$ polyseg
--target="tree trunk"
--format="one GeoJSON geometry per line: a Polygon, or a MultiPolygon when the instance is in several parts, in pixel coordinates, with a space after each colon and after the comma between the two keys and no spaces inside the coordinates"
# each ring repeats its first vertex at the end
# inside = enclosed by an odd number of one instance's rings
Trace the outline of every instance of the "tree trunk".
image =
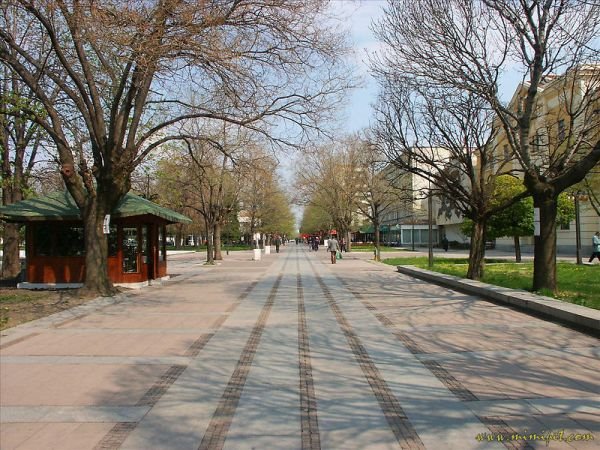
{"type": "Polygon", "coordinates": [[[533,194],[535,208],[539,208],[540,214],[540,236],[535,236],[534,259],[533,290],[538,291],[542,289],[547,289],[554,293],[556,292],[556,228],[557,206],[557,198],[551,190],[546,190],[539,194],[533,194]]]}
{"type": "Polygon", "coordinates": [[[485,235],[486,221],[479,220],[474,222],[471,237],[471,242],[469,260],[469,264],[467,274],[467,278],[475,280],[478,280],[482,278],[484,274],[485,240],[485,235]]]}
{"type": "Polygon", "coordinates": [[[177,224],[175,240],[175,248],[178,250],[182,249],[183,239],[182,224],[177,224]]]}
{"type": "Polygon", "coordinates": [[[21,269],[19,253],[19,225],[12,223],[4,223],[3,242],[3,249],[2,266],[1,279],[15,279],[20,273],[21,269]]]}
{"type": "Polygon", "coordinates": [[[206,265],[214,265],[214,235],[213,237],[214,229],[214,224],[205,221],[207,232],[207,246],[206,250],[207,258],[206,265]]]}
{"type": "Polygon", "coordinates": [[[105,215],[109,213],[111,209],[105,203],[98,192],[97,197],[89,199],[87,204],[83,209],[84,234],[85,248],[85,275],[84,290],[89,292],[96,293],[102,296],[111,296],[116,292],[108,275],[108,246],[107,235],[103,233],[103,223],[105,215]]]}
{"type": "Polygon", "coordinates": [[[380,239],[379,222],[377,221],[373,221],[374,228],[375,248],[375,259],[376,261],[380,261],[380,239]]]}
{"type": "Polygon", "coordinates": [[[522,259],[520,244],[520,239],[518,235],[515,235],[514,237],[515,255],[515,259],[517,263],[519,263],[523,260],[522,259]]]}
{"type": "Polygon", "coordinates": [[[223,260],[221,245],[221,237],[222,227],[220,223],[216,223],[214,229],[214,253],[215,257],[213,258],[216,260],[223,260]]]}
{"type": "MultiPolygon", "coordinates": [[[[11,170],[10,159],[10,155],[8,151],[8,136],[3,136],[1,146],[6,147],[3,151],[2,160],[3,165],[2,170],[2,205],[9,205],[23,200],[24,196],[25,181],[22,172],[22,159],[16,157],[14,171],[11,170]]],[[[21,270],[19,248],[19,224],[5,223],[2,236],[3,244],[2,268],[1,269],[0,278],[5,279],[13,279],[17,277],[21,270]]]]}

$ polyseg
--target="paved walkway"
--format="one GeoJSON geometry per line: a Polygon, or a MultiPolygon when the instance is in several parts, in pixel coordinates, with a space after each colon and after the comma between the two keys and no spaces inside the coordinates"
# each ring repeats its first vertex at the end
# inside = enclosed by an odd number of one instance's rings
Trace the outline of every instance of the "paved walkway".
{"type": "Polygon", "coordinates": [[[304,246],[287,245],[280,254],[267,255],[260,261],[251,261],[251,252],[234,252],[218,267],[204,267],[195,254],[173,256],[169,271],[177,275],[171,282],[114,299],[102,299],[64,313],[6,331],[0,343],[0,449],[380,449],[516,449],[520,448],[597,449],[600,441],[600,348],[598,339],[516,311],[398,274],[393,267],[370,262],[362,255],[346,257],[336,265],[328,264],[327,252],[309,253],[304,246]]]}

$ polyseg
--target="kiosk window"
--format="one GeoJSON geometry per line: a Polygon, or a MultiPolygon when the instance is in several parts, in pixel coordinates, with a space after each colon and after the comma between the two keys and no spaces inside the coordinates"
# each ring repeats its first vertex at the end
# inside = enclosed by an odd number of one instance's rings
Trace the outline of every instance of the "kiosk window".
{"type": "Polygon", "coordinates": [[[163,226],[159,226],[158,229],[158,239],[159,257],[159,261],[161,262],[165,260],[166,253],[166,249],[164,237],[164,232],[165,230],[163,226]]]}
{"type": "Polygon", "coordinates": [[[123,263],[122,265],[124,273],[129,273],[138,272],[138,233],[137,228],[123,228],[123,263]]]}

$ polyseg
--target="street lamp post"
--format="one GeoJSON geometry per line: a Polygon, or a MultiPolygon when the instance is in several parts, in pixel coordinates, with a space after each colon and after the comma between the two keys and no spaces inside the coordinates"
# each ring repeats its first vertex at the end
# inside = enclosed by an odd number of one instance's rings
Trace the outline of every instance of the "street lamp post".
{"type": "Polygon", "coordinates": [[[433,267],[433,239],[432,235],[433,229],[433,214],[432,210],[433,206],[431,191],[430,190],[428,198],[428,267],[431,268],[433,267]]]}
{"type": "Polygon", "coordinates": [[[586,192],[581,190],[576,190],[569,195],[574,199],[575,213],[575,218],[576,250],[576,264],[582,265],[581,244],[581,230],[580,207],[580,201],[584,201],[587,200],[586,192]]]}
{"type": "Polygon", "coordinates": [[[581,234],[580,230],[581,226],[580,219],[580,206],[579,202],[581,193],[579,191],[575,193],[575,214],[576,236],[576,260],[578,265],[582,265],[581,246],[581,234]]]}

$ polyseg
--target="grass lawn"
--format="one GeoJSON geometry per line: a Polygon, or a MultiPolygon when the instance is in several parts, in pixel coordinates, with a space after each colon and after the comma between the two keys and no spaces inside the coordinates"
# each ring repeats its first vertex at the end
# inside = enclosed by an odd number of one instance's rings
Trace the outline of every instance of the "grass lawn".
{"type": "MultiPolygon", "coordinates": [[[[353,244],[350,251],[365,252],[373,252],[375,248],[373,245],[359,245],[353,244]]],[[[380,253],[389,252],[408,251],[411,249],[404,247],[398,247],[380,246],[380,253]]]]}
{"type": "MultiPolygon", "coordinates": [[[[558,295],[553,295],[549,292],[539,292],[539,294],[553,297],[568,302],[600,310],[600,265],[591,266],[585,265],[579,266],[571,263],[557,262],[558,295]]],[[[509,262],[497,259],[486,259],[485,275],[481,281],[494,285],[523,290],[531,290],[533,274],[533,262],[519,263],[509,262]]],[[[435,258],[433,270],[439,272],[460,277],[466,277],[468,260],[464,258],[435,258]]],[[[413,265],[428,269],[428,257],[416,257],[414,258],[389,258],[384,260],[385,264],[396,265],[413,265]]]]}
{"type": "Polygon", "coordinates": [[[48,290],[32,291],[1,287],[0,290],[0,330],[8,328],[58,312],[65,310],[84,303],[96,297],[88,294],[82,296],[77,289],[63,290],[48,290]]]}

